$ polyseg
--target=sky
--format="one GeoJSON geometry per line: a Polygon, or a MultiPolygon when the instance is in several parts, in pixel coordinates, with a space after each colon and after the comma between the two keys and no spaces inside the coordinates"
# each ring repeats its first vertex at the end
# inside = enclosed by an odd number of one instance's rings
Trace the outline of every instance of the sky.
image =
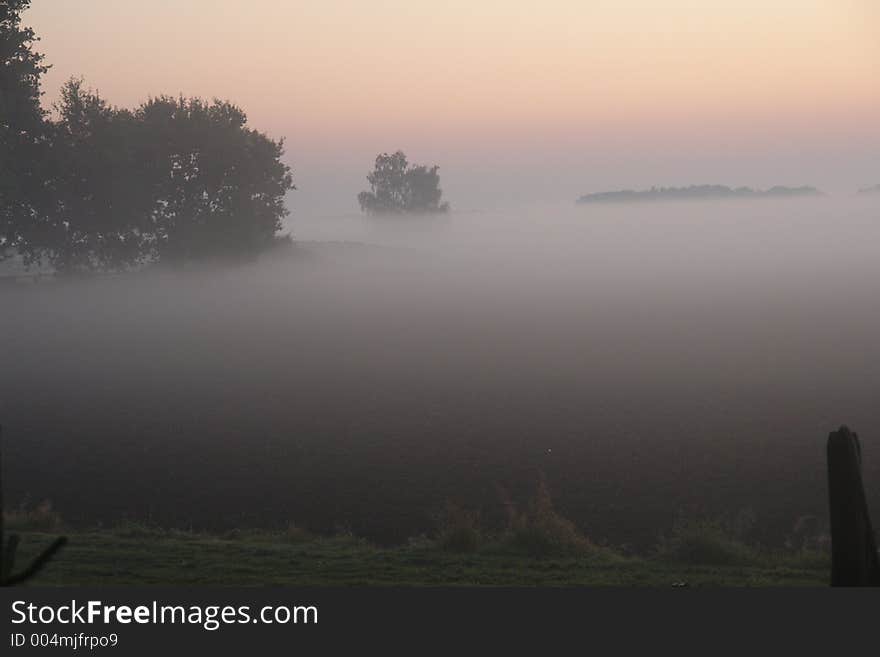
{"type": "Polygon", "coordinates": [[[525,203],[574,200],[579,194],[607,189],[709,183],[758,186],[811,184],[844,195],[880,181],[880,4],[873,0],[603,1],[423,0],[249,0],[34,0],[24,19],[42,37],[38,47],[52,68],[43,80],[44,103],[51,107],[64,80],[80,75],[114,105],[130,106],[162,93],[230,99],[247,111],[251,126],[286,140],[286,156],[299,189],[289,199],[290,210],[317,216],[357,212],[356,196],[377,153],[401,149],[416,163],[439,164],[442,184],[454,209],[475,210],[525,203]]]}

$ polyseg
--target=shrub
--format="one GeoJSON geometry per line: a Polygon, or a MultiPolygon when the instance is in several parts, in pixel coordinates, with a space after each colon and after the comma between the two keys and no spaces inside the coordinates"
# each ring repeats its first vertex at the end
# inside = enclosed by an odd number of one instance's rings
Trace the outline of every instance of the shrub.
{"type": "Polygon", "coordinates": [[[578,530],[575,524],[555,510],[543,476],[539,478],[534,496],[523,513],[518,512],[512,504],[507,502],[509,524],[507,534],[507,543],[512,546],[534,557],[544,557],[566,555],[576,555],[594,552],[599,549],[578,530]]]}
{"type": "Polygon", "coordinates": [[[661,536],[657,549],[657,556],[665,560],[693,564],[720,565],[752,565],[760,559],[756,550],[743,542],[738,534],[721,521],[704,519],[690,519],[680,515],[675,520],[670,537],[661,536]]]}
{"type": "Polygon", "coordinates": [[[150,522],[141,521],[129,519],[123,519],[112,530],[115,535],[125,538],[143,538],[164,536],[168,534],[168,530],[150,522]]]}
{"type": "Polygon", "coordinates": [[[434,213],[443,213],[449,210],[449,203],[441,202],[442,191],[439,185],[438,165],[430,167],[410,165],[403,151],[397,151],[393,154],[383,153],[376,157],[374,170],[366,176],[371,187],[370,191],[362,191],[357,197],[362,210],[371,214],[434,213]]]}
{"type": "Polygon", "coordinates": [[[60,515],[52,509],[51,501],[44,500],[32,508],[28,508],[27,502],[22,503],[17,509],[3,512],[4,528],[11,531],[34,531],[43,532],[54,531],[60,528],[62,524],[60,515]]]}
{"type": "Polygon", "coordinates": [[[442,549],[452,552],[475,552],[481,543],[480,518],[479,512],[465,509],[451,502],[447,502],[444,508],[438,516],[438,544],[442,549]]]}
{"type": "Polygon", "coordinates": [[[283,534],[284,539],[286,542],[295,544],[309,542],[315,539],[312,533],[304,528],[298,526],[294,523],[289,523],[283,534]]]}
{"type": "Polygon", "coordinates": [[[780,564],[787,567],[810,570],[830,570],[831,566],[831,555],[830,550],[824,549],[813,549],[805,548],[792,553],[784,554],[780,560],[780,564]]]}

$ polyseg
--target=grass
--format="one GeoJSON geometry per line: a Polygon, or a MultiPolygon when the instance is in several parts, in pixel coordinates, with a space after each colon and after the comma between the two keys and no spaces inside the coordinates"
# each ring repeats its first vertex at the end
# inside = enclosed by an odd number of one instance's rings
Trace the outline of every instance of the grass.
{"type": "MultiPolygon", "coordinates": [[[[771,555],[752,554],[748,561],[732,563],[688,563],[661,553],[651,558],[624,557],[604,548],[536,557],[509,541],[489,542],[464,552],[451,552],[436,541],[421,539],[400,547],[380,548],[350,536],[314,537],[297,529],[279,532],[243,531],[212,535],[128,524],[118,528],[68,533],[70,542],[31,584],[38,586],[77,585],[219,585],[442,586],[631,586],[666,587],[685,584],[689,586],[825,586],[828,582],[828,559],[813,554],[771,555]]],[[[22,559],[34,554],[54,536],[43,531],[20,531],[22,559]]]]}
{"type": "MultiPolygon", "coordinates": [[[[624,555],[610,547],[597,545],[556,509],[542,475],[530,500],[518,507],[501,488],[498,492],[507,517],[500,527],[485,523],[480,511],[467,509],[449,501],[437,516],[435,537],[420,536],[401,546],[381,548],[348,534],[330,537],[316,535],[292,523],[281,530],[237,529],[218,534],[173,529],[127,520],[110,529],[68,532],[71,541],[33,582],[37,585],[245,585],[550,586],[824,586],[829,582],[830,554],[804,532],[783,551],[770,552],[747,541],[755,518],[748,509],[731,518],[693,518],[680,514],[668,535],[662,535],[651,557],[624,555]]],[[[3,514],[7,528],[21,536],[20,557],[31,557],[66,527],[47,501],[30,508],[25,504],[3,514]]]]}

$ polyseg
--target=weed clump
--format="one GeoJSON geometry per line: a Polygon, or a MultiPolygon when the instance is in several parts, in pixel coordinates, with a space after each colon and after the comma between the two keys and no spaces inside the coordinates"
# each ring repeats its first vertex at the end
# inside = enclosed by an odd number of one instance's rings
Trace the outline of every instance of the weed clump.
{"type": "Polygon", "coordinates": [[[574,523],[560,514],[555,508],[544,478],[540,477],[533,497],[526,506],[525,510],[521,512],[508,500],[504,501],[508,514],[508,525],[505,542],[511,547],[537,558],[568,555],[573,556],[596,552],[599,548],[580,532],[574,523]]]}
{"type": "Polygon", "coordinates": [[[51,502],[45,500],[32,507],[25,501],[15,509],[3,512],[3,522],[5,529],[13,531],[51,532],[62,528],[61,516],[52,508],[51,502]]]}
{"type": "Polygon", "coordinates": [[[291,522],[287,526],[282,535],[285,542],[295,544],[307,543],[315,540],[315,536],[306,529],[291,522]]]}
{"type": "Polygon", "coordinates": [[[447,502],[438,518],[438,545],[445,551],[460,553],[467,553],[474,552],[479,548],[483,538],[480,523],[480,512],[465,509],[451,502],[447,502]]]}
{"type": "Polygon", "coordinates": [[[597,546],[584,536],[574,523],[556,510],[543,476],[538,479],[534,495],[520,511],[503,489],[499,488],[498,493],[506,513],[506,523],[491,530],[482,525],[480,512],[468,510],[448,501],[439,517],[437,546],[446,551],[461,553],[475,552],[485,546],[492,551],[513,552],[535,558],[594,556],[602,554],[613,555],[610,550],[597,546]]]}

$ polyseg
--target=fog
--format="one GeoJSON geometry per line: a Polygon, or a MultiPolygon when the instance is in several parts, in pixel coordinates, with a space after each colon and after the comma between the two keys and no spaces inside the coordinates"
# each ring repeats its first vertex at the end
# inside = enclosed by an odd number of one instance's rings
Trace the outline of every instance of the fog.
{"type": "MultiPolygon", "coordinates": [[[[447,498],[489,510],[495,486],[526,487],[543,471],[557,504],[591,536],[647,546],[681,509],[717,514],[753,509],[769,534],[784,535],[801,515],[825,515],[824,439],[842,422],[862,433],[867,482],[880,480],[878,380],[880,376],[880,258],[880,201],[831,195],[820,199],[628,204],[583,207],[568,203],[420,218],[292,215],[288,226],[297,246],[239,267],[149,271],[77,281],[8,285],[1,287],[3,352],[0,385],[9,501],[50,498],[66,519],[90,524],[132,517],[196,527],[229,527],[294,521],[319,530],[344,528],[389,542],[431,530],[432,515],[447,498]]],[[[880,491],[869,490],[869,504],[880,505],[880,491]]]]}

